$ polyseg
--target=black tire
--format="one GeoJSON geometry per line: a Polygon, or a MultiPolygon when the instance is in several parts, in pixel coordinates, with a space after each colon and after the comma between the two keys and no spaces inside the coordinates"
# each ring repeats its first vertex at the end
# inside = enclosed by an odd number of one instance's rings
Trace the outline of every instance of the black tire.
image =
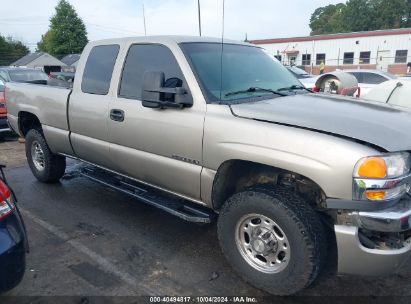
{"type": "Polygon", "coordinates": [[[52,153],[41,131],[35,129],[31,129],[25,136],[26,154],[27,160],[29,164],[31,170],[34,176],[40,181],[46,183],[53,183],[58,182],[60,178],[64,175],[66,166],[66,161],[65,157],[58,155],[52,153]],[[32,148],[34,144],[38,145],[42,149],[43,157],[43,161],[44,165],[42,169],[38,168],[35,163],[32,148]]]}
{"type": "Polygon", "coordinates": [[[309,286],[316,278],[326,258],[326,234],[319,217],[309,205],[296,194],[284,187],[263,185],[253,187],[234,195],[227,200],[220,213],[218,221],[218,235],[222,251],[233,268],[246,281],[258,288],[275,295],[291,295],[309,286]],[[282,230],[288,239],[290,256],[284,269],[276,273],[269,273],[261,271],[246,261],[237,245],[238,224],[247,214],[260,214],[274,221],[282,230]]]}
{"type": "Polygon", "coordinates": [[[25,273],[26,265],[26,259],[25,254],[26,256],[25,248],[19,252],[14,254],[14,258],[12,263],[6,264],[6,269],[2,269],[3,272],[9,275],[5,276],[0,277],[0,296],[5,293],[13,289],[18,286],[23,279],[25,273]]]}

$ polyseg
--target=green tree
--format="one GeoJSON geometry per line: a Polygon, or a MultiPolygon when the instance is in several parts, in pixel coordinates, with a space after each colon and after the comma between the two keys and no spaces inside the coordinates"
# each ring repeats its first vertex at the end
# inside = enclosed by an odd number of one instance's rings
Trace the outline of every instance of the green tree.
{"type": "Polygon", "coordinates": [[[376,11],[373,4],[374,0],[348,0],[342,12],[342,19],[345,25],[345,28],[347,32],[367,31],[374,30],[378,28],[375,23],[376,11]]]}
{"type": "Polygon", "coordinates": [[[341,3],[334,5],[328,5],[324,7],[317,8],[312,15],[310,21],[311,35],[314,35],[327,33],[331,33],[345,30],[343,20],[342,22],[343,11],[345,8],[345,4],[341,3]]]}
{"type": "Polygon", "coordinates": [[[42,36],[41,41],[37,43],[37,50],[40,51],[49,52],[50,49],[51,51],[53,47],[52,40],[53,32],[49,30],[43,35],[42,36]]]}
{"type": "Polygon", "coordinates": [[[375,11],[377,12],[375,21],[377,29],[384,29],[399,28],[404,27],[411,26],[410,21],[411,5],[411,1],[397,0],[383,1],[385,0],[374,0],[375,11]]]}
{"type": "Polygon", "coordinates": [[[399,28],[406,27],[411,27],[411,0],[350,0],[344,3],[317,8],[313,13],[310,20],[311,35],[334,33],[357,31],[364,31],[399,28]]]}
{"type": "Polygon", "coordinates": [[[0,66],[7,66],[24,56],[29,53],[29,48],[22,43],[22,42],[15,40],[11,37],[5,37],[0,35],[0,66]]]}
{"type": "Polygon", "coordinates": [[[56,11],[55,15],[50,20],[50,26],[48,31],[43,35],[41,40],[37,45],[39,51],[43,51],[60,58],[68,54],[81,53],[88,41],[86,28],[83,21],[77,14],[73,6],[66,0],[60,0],[55,9],[56,11]]]}
{"type": "Polygon", "coordinates": [[[407,10],[408,14],[406,18],[407,18],[406,27],[411,27],[411,0],[408,0],[407,3],[407,10]]]}

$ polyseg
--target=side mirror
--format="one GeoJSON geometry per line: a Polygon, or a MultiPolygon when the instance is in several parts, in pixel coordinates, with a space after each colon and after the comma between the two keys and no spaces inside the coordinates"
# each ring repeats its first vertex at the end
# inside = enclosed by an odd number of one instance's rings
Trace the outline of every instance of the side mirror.
{"type": "Polygon", "coordinates": [[[165,81],[165,76],[164,72],[152,71],[146,71],[143,76],[142,95],[142,104],[144,107],[165,109],[166,108],[181,108],[193,106],[192,96],[181,86],[182,82],[179,78],[169,78],[173,81],[165,81]]]}

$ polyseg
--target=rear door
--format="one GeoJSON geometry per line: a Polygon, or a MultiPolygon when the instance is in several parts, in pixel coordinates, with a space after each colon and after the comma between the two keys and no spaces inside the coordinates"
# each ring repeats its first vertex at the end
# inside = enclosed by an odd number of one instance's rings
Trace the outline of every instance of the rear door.
{"type": "MultiPolygon", "coordinates": [[[[110,152],[119,172],[161,188],[175,192],[196,199],[200,199],[200,175],[202,167],[202,149],[203,125],[206,108],[205,103],[201,100],[193,100],[194,104],[191,108],[177,109],[155,109],[143,107],[141,98],[143,74],[147,71],[160,71],[165,73],[166,86],[171,87],[181,86],[190,91],[187,81],[174,54],[167,46],[160,44],[132,44],[126,55],[118,90],[118,96],[110,102],[109,108],[112,113],[122,113],[123,119],[117,119],[115,115],[108,122],[110,143],[110,152]]],[[[181,52],[179,59],[185,60],[181,52]]]]}
{"type": "Polygon", "coordinates": [[[75,87],[69,101],[69,125],[71,133],[71,141],[75,154],[82,159],[108,168],[112,168],[112,164],[109,152],[108,133],[107,123],[108,117],[108,108],[111,98],[110,89],[113,71],[120,48],[116,43],[109,45],[99,45],[92,48],[85,64],[82,77],[75,78],[75,87]]]}

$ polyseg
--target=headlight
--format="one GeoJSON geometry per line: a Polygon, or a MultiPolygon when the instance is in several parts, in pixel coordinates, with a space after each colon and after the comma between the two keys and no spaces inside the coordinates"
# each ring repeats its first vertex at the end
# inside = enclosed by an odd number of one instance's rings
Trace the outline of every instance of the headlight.
{"type": "Polygon", "coordinates": [[[354,169],[354,188],[353,199],[358,200],[383,201],[396,199],[401,197],[410,190],[410,162],[411,158],[409,153],[405,152],[395,153],[369,157],[364,158],[358,161],[354,169]]]}
{"type": "Polygon", "coordinates": [[[367,157],[360,160],[356,165],[354,171],[354,177],[369,178],[373,179],[394,178],[402,176],[410,172],[410,154],[406,152],[396,153],[379,156],[367,157]]]}

